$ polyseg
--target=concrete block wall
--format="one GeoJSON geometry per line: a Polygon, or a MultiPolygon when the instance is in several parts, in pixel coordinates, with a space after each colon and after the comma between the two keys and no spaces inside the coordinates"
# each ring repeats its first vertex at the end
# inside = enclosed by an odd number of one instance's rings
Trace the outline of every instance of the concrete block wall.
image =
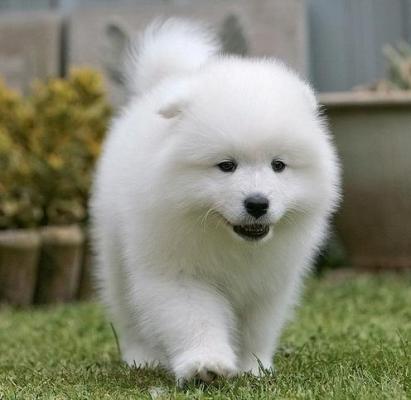
{"type": "Polygon", "coordinates": [[[34,12],[10,12],[0,14],[0,74],[6,81],[8,85],[20,91],[26,91],[32,81],[36,78],[43,79],[49,76],[55,76],[60,74],[61,70],[62,17],[58,14],[52,12],[44,11],[34,12]]]}
{"type": "MultiPolygon", "coordinates": [[[[33,78],[61,75],[72,66],[80,65],[94,66],[104,74],[112,101],[116,104],[121,104],[124,100],[124,88],[113,77],[108,66],[113,64],[113,60],[106,57],[112,55],[107,34],[107,27],[113,23],[123,26],[131,33],[139,31],[154,18],[172,16],[191,17],[203,20],[217,29],[225,38],[224,42],[227,51],[259,56],[272,56],[277,57],[296,69],[304,76],[307,71],[307,39],[304,0],[224,0],[209,2],[198,0],[186,1],[182,0],[156,1],[140,0],[139,2],[125,6],[97,7],[80,7],[74,8],[63,15],[57,12],[5,12],[0,15],[0,73],[12,87],[25,91],[33,78]]],[[[120,67],[121,60],[115,58],[114,62],[120,67]]]]}

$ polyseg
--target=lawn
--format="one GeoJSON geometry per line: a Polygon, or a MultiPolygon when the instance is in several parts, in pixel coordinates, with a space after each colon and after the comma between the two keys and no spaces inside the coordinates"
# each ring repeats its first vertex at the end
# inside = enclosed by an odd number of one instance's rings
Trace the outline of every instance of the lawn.
{"type": "Polygon", "coordinates": [[[216,399],[411,399],[411,274],[393,274],[339,279],[329,277],[311,280],[307,286],[303,300],[294,320],[283,335],[280,348],[275,358],[277,373],[259,378],[245,376],[229,381],[220,380],[210,386],[191,384],[182,389],[176,388],[171,377],[162,371],[147,371],[126,368],[120,361],[111,327],[105,320],[101,308],[94,304],[82,304],[18,311],[7,308],[0,309],[0,399],[216,399]]]}

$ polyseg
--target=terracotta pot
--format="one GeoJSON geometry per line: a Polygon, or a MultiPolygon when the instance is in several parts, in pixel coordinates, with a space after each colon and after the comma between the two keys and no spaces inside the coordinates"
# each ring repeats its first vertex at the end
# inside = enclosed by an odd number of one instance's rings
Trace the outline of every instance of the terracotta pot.
{"type": "Polygon", "coordinates": [[[0,232],[0,301],[15,305],[28,305],[32,303],[35,289],[38,262],[40,246],[40,236],[36,231],[30,230],[8,230],[0,232]]]}
{"type": "Polygon", "coordinates": [[[67,302],[75,299],[77,293],[81,271],[81,266],[83,255],[84,236],[80,227],[75,226],[53,227],[49,227],[43,228],[40,232],[42,242],[37,285],[35,299],[35,303],[46,303],[67,302]]]}
{"type": "Polygon", "coordinates": [[[78,300],[90,300],[95,298],[95,292],[92,275],[92,265],[93,259],[92,250],[90,244],[87,239],[84,246],[84,252],[82,264],[82,269],[79,286],[78,293],[78,300]]]}
{"type": "Polygon", "coordinates": [[[388,94],[353,92],[322,95],[321,101],[325,106],[330,125],[342,160],[344,200],[342,207],[337,217],[337,229],[349,256],[355,266],[369,268],[394,268],[411,267],[411,92],[398,92],[388,94]]]}

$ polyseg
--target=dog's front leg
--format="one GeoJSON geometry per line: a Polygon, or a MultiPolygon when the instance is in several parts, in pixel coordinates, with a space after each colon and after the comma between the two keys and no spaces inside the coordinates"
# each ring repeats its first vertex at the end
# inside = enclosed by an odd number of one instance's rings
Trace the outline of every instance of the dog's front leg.
{"type": "Polygon", "coordinates": [[[233,321],[233,314],[227,301],[213,288],[191,279],[157,279],[144,280],[144,285],[134,292],[134,299],[140,315],[140,328],[145,336],[157,341],[157,345],[165,350],[171,368],[180,384],[195,377],[208,382],[216,376],[230,377],[236,373],[236,358],[232,343],[233,321]]]}

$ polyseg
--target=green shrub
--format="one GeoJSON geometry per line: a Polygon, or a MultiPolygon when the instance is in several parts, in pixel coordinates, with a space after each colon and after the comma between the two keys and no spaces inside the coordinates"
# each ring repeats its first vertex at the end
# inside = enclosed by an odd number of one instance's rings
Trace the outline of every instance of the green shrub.
{"type": "Polygon", "coordinates": [[[400,42],[396,47],[388,45],[384,47],[383,51],[385,56],[388,61],[389,65],[388,74],[388,81],[393,89],[406,90],[411,90],[411,46],[405,42],[400,42]]]}
{"type": "Polygon", "coordinates": [[[24,227],[81,222],[87,218],[87,202],[92,172],[111,114],[111,110],[106,99],[101,76],[95,71],[88,69],[78,69],[72,71],[67,79],[54,78],[44,82],[34,82],[30,96],[23,98],[3,85],[0,86],[0,228],[24,227]]]}
{"type": "Polygon", "coordinates": [[[389,92],[396,91],[411,90],[411,46],[405,42],[401,42],[395,46],[389,45],[384,46],[383,53],[387,62],[387,70],[386,77],[370,84],[361,85],[354,87],[354,90],[359,91],[366,91],[389,92]]]}
{"type": "Polygon", "coordinates": [[[23,141],[27,131],[32,131],[32,111],[28,104],[15,92],[7,88],[4,83],[0,81],[0,228],[17,227],[21,226],[30,227],[38,225],[42,217],[42,212],[38,195],[34,187],[34,178],[30,154],[28,147],[23,141]]]}

